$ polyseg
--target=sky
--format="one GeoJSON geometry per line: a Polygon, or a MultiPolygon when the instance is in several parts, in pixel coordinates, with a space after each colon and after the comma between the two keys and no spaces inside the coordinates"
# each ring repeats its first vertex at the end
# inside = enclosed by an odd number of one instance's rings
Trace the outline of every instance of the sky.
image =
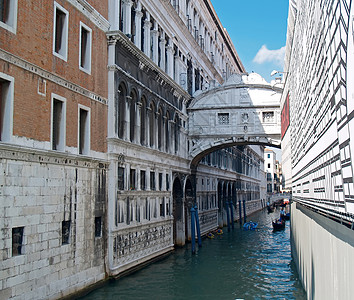
{"type": "Polygon", "coordinates": [[[288,5],[289,0],[211,0],[213,6],[223,26],[228,32],[232,40],[238,54],[247,72],[256,72],[269,82],[273,79],[270,75],[273,70],[282,71],[285,51],[287,25],[288,5]]]}
{"type": "MultiPolygon", "coordinates": [[[[275,78],[270,75],[273,70],[283,71],[287,26],[288,8],[289,0],[211,0],[213,6],[223,26],[229,34],[240,58],[247,72],[255,72],[261,75],[268,83],[275,78]]],[[[271,148],[276,154],[276,159],[281,161],[281,149],[271,148]]]]}

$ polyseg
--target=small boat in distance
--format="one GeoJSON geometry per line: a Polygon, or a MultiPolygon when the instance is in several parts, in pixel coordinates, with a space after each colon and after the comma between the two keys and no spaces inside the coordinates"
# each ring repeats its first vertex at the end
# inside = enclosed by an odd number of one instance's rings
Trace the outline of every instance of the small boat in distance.
{"type": "Polygon", "coordinates": [[[284,217],[285,220],[290,220],[290,213],[286,213],[284,217]]]}
{"type": "Polygon", "coordinates": [[[258,224],[258,223],[251,221],[247,222],[243,225],[244,230],[255,230],[257,228],[258,224]]]}
{"type": "Polygon", "coordinates": [[[267,208],[267,212],[270,213],[274,212],[274,207],[272,207],[268,205],[267,208]]]}
{"type": "Polygon", "coordinates": [[[285,220],[281,220],[277,219],[277,220],[272,221],[273,231],[283,230],[285,227],[285,220]]]}

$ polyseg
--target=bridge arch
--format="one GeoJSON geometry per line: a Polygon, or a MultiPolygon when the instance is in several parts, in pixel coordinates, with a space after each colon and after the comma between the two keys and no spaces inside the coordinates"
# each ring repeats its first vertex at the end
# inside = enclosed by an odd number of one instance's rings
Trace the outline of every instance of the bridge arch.
{"type": "Polygon", "coordinates": [[[189,151],[191,162],[191,168],[195,169],[204,156],[217,150],[238,145],[259,145],[270,146],[280,148],[281,138],[281,126],[280,101],[282,89],[277,83],[268,84],[260,75],[255,73],[249,74],[234,74],[221,86],[211,85],[208,90],[196,93],[188,108],[189,117],[188,121],[189,135],[189,151]]]}
{"type": "Polygon", "coordinates": [[[214,145],[205,145],[209,148],[203,149],[205,150],[200,149],[200,152],[193,153],[194,155],[191,160],[190,164],[190,168],[192,169],[196,169],[201,160],[206,156],[218,150],[220,150],[228,148],[235,146],[258,145],[268,146],[278,148],[280,149],[281,145],[277,143],[272,144],[274,143],[267,142],[269,143],[263,142],[265,143],[258,141],[259,142],[245,141],[244,141],[222,140],[221,140],[214,142],[214,145]]]}

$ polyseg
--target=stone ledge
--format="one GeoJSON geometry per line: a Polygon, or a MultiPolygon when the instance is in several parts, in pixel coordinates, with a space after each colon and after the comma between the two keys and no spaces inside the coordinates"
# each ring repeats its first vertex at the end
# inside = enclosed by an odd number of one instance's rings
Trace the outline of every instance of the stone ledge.
{"type": "Polygon", "coordinates": [[[30,162],[45,164],[53,164],[66,165],[75,167],[90,168],[95,168],[108,169],[108,161],[84,156],[74,155],[64,152],[51,151],[47,151],[29,148],[2,143],[0,141],[0,154],[1,160],[14,160],[30,162]]]}

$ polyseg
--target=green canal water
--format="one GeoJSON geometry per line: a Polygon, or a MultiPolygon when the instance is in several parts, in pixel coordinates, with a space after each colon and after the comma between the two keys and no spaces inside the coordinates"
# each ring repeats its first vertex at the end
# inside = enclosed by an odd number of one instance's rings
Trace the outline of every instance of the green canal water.
{"type": "Polygon", "coordinates": [[[269,214],[264,210],[248,217],[248,221],[258,222],[258,228],[254,231],[245,231],[241,229],[239,224],[235,223],[235,229],[229,233],[225,227],[223,235],[215,235],[215,239],[203,239],[201,248],[197,249],[197,253],[192,255],[190,245],[182,249],[178,249],[166,258],[118,280],[110,282],[80,299],[116,299],[121,300],[154,299],[194,299],[216,299],[220,300],[251,299],[306,299],[306,295],[301,285],[291,257],[290,242],[290,225],[288,220],[285,230],[273,233],[271,221],[279,215],[279,211],[269,214]]]}

